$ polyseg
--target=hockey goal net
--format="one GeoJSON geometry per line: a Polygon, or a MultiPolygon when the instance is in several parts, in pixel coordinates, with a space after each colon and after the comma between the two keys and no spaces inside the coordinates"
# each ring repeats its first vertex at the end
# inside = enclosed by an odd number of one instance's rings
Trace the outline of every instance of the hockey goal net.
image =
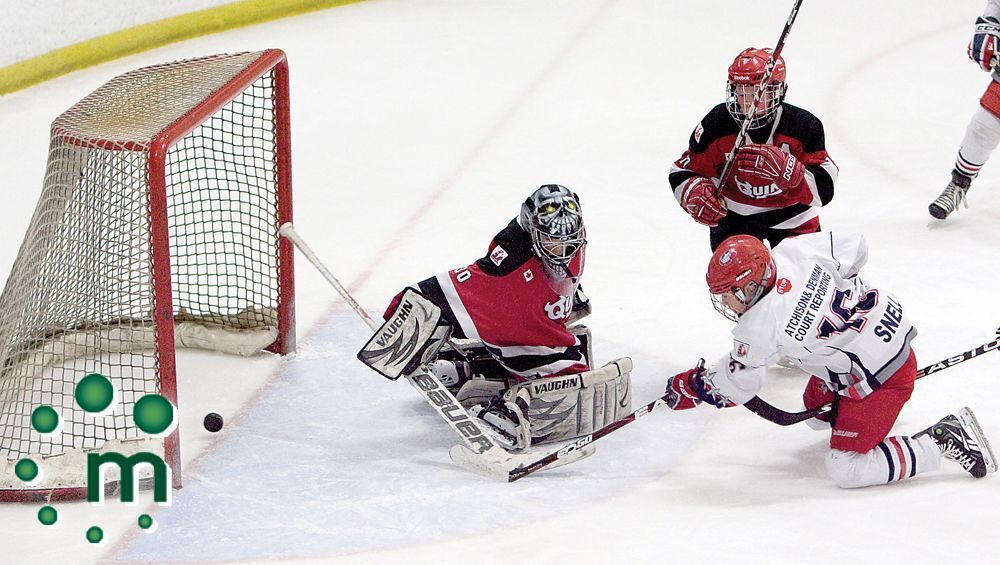
{"type": "Polygon", "coordinates": [[[142,68],[114,78],[54,120],[48,162],[41,196],[0,300],[0,500],[66,499],[86,497],[86,454],[101,451],[157,453],[171,466],[174,486],[180,486],[179,430],[162,439],[148,438],[133,424],[133,405],[143,394],[158,393],[177,405],[174,347],[195,347],[248,355],[264,350],[282,354],[294,351],[292,247],[278,236],[278,227],[291,219],[290,161],[287,64],[281,50],[219,55],[142,68]],[[76,406],[74,385],[91,372],[107,376],[116,388],[118,407],[109,415],[98,418],[76,406]],[[60,432],[40,435],[32,426],[32,411],[42,404],[53,407],[63,421],[60,432]],[[40,479],[26,485],[14,473],[16,461],[30,458],[42,471],[40,479]]]}

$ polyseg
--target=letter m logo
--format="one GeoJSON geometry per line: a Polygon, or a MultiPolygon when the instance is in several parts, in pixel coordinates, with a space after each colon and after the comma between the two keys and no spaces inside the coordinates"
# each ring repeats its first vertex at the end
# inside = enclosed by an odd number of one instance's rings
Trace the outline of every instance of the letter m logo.
{"type": "Polygon", "coordinates": [[[88,454],[87,461],[88,476],[87,485],[87,501],[93,503],[102,503],[104,493],[104,475],[101,468],[106,464],[118,465],[120,475],[120,501],[125,502],[133,502],[135,486],[135,468],[140,465],[147,464],[151,465],[153,470],[153,481],[154,501],[161,504],[169,503],[170,470],[162,458],[153,453],[147,452],[140,452],[128,457],[119,453],[109,452],[88,454]]]}

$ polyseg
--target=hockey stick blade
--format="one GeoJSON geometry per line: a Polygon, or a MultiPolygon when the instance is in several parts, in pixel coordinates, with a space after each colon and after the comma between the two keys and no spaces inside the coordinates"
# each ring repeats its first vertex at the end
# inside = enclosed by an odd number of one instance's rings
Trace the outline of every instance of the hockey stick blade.
{"type": "Polygon", "coordinates": [[[589,445],[569,451],[558,457],[556,462],[538,465],[540,461],[547,461],[552,454],[540,457],[534,453],[512,454],[505,458],[498,460],[488,454],[477,454],[464,445],[454,445],[449,452],[449,456],[456,465],[473,473],[489,478],[504,482],[512,482],[531,472],[542,467],[553,468],[569,464],[593,455],[596,450],[595,446],[589,445]]]}

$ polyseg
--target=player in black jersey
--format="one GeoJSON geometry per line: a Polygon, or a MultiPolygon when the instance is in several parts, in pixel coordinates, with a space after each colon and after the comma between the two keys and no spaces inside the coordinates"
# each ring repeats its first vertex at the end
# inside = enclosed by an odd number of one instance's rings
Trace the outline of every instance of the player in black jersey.
{"type": "Polygon", "coordinates": [[[756,110],[752,109],[754,93],[771,55],[771,49],[748,48],[738,55],[728,70],[727,100],[712,109],[702,120],[691,135],[688,148],[671,168],[668,180],[679,203],[697,222],[710,226],[710,243],[713,250],[725,239],[734,234],[748,234],[769,242],[772,247],[787,236],[820,231],[818,208],[831,202],[839,169],[826,152],[823,126],[820,120],[807,111],[784,102],[787,87],[785,62],[779,57],[756,110]],[[717,188],[723,168],[736,142],[742,123],[752,111],[746,142],[736,155],[732,173],[721,191],[717,188]]]}

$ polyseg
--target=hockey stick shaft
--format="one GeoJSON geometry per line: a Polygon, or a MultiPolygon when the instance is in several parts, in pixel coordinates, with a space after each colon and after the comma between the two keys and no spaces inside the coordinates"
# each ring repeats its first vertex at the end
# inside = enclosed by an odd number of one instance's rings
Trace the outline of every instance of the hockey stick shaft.
{"type": "MultiPolygon", "coordinates": [[[[800,412],[787,412],[771,405],[756,396],[743,405],[763,418],[782,426],[787,426],[810,419],[827,411],[829,406],[823,406],[800,412]]],[[[919,379],[929,375],[956,365],[983,354],[1000,348],[1000,337],[998,338],[972,349],[930,365],[919,370],[914,378],[919,379]]],[[[1000,329],[998,329],[998,336],[1000,336],[1000,329]]]]}
{"type": "Polygon", "coordinates": [[[664,395],[622,418],[597,430],[586,436],[579,438],[544,456],[529,464],[520,466],[510,471],[508,475],[508,481],[512,482],[544,468],[562,458],[568,457],[570,453],[574,452],[623,427],[633,422],[637,419],[649,413],[659,406],[666,404],[667,395],[664,395]]]}
{"type": "MultiPolygon", "coordinates": [[[[405,376],[407,380],[475,453],[483,455],[488,453],[506,457],[508,452],[492,441],[438,378],[428,371],[419,371],[414,374],[405,376]]],[[[292,223],[285,223],[279,227],[279,234],[292,242],[299,250],[364,321],[372,331],[377,331],[379,326],[326,267],[295,229],[292,223]]]]}
{"type": "MultiPolygon", "coordinates": [[[[988,352],[1000,348],[1000,337],[980,346],[957,355],[930,365],[918,371],[916,378],[921,378],[947,368],[951,367],[988,352]]],[[[1000,329],[998,329],[998,336],[1000,336],[1000,329]]]]}
{"type": "MultiPolygon", "coordinates": [[[[657,407],[666,403],[669,393],[662,396],[624,417],[587,435],[570,442],[557,450],[546,455],[527,465],[520,466],[510,471],[508,475],[508,481],[512,482],[541,469],[562,458],[568,457],[572,453],[619,429],[652,411],[657,407]]],[[[700,359],[695,367],[704,368],[704,359],[700,359]]]]}
{"type": "Polygon", "coordinates": [[[279,234],[293,243],[302,254],[334,288],[338,293],[366,323],[372,331],[377,330],[379,326],[363,308],[356,301],[339,281],[325,266],[318,257],[298,233],[291,222],[287,222],[279,227],[279,234]]]}
{"type": "Polygon", "coordinates": [[[743,145],[745,137],[768,82],[772,74],[802,3],[802,0],[795,0],[794,4],[769,60],[765,66],[763,77],[755,90],[751,110],[747,114],[742,123],[730,155],[726,162],[720,177],[720,181],[716,191],[717,195],[721,194],[724,187],[731,173],[736,154],[743,145]]]}

